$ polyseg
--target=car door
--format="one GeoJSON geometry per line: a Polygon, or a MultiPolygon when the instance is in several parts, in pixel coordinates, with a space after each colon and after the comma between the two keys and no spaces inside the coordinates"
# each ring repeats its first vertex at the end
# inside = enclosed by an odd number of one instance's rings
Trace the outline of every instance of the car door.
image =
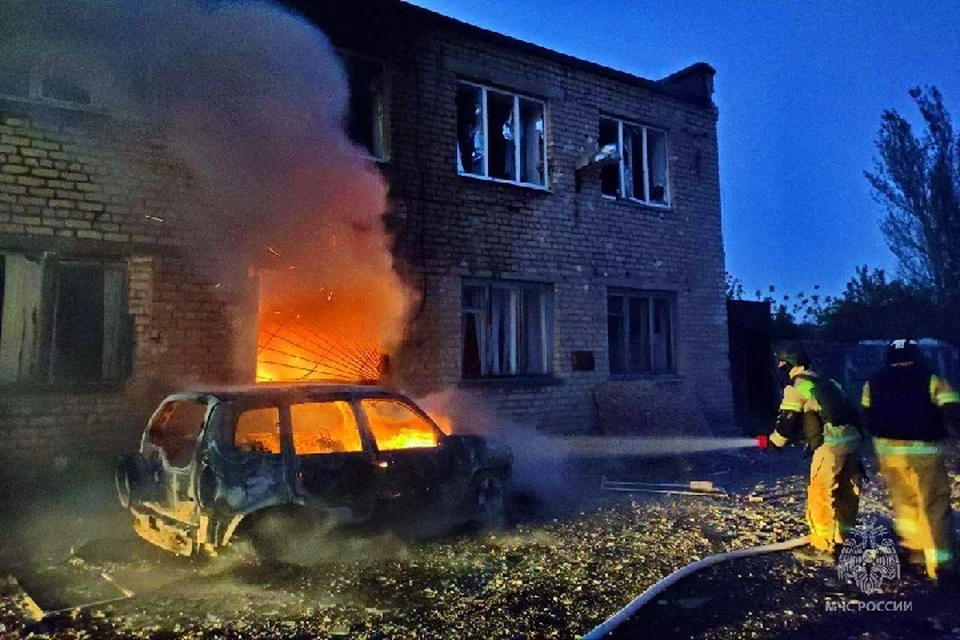
{"type": "Polygon", "coordinates": [[[349,519],[356,521],[365,519],[371,515],[375,499],[375,460],[371,444],[365,442],[352,406],[346,397],[297,399],[289,404],[291,432],[298,488],[308,496],[317,499],[326,508],[343,508],[349,511],[349,519]]]}
{"type": "Polygon", "coordinates": [[[208,413],[208,398],[201,396],[180,396],[167,399],[153,415],[142,443],[141,452],[149,472],[144,490],[147,501],[154,509],[183,522],[192,522],[196,516],[196,506],[193,477],[194,469],[193,461],[208,413]]]}
{"type": "Polygon", "coordinates": [[[211,418],[212,432],[201,463],[203,468],[200,485],[213,497],[204,500],[220,500],[234,513],[246,513],[262,507],[287,501],[290,497],[290,465],[284,452],[281,424],[282,408],[277,401],[260,399],[248,400],[242,399],[219,404],[211,418]]]}
{"type": "Polygon", "coordinates": [[[442,432],[419,410],[402,398],[388,396],[384,397],[364,397],[357,401],[366,426],[376,446],[377,484],[378,494],[396,511],[400,512],[437,501],[441,497],[444,483],[451,475],[452,460],[442,432]]]}

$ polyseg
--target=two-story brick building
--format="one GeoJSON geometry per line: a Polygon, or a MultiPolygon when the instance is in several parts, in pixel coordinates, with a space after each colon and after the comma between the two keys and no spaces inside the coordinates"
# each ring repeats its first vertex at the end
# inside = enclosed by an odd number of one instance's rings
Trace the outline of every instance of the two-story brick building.
{"type": "Polygon", "coordinates": [[[715,106],[711,100],[714,70],[699,63],[660,81],[650,81],[465,24],[407,4],[385,1],[333,7],[293,3],[328,34],[353,69],[355,139],[365,141],[390,181],[398,255],[423,298],[394,366],[405,386],[422,392],[452,386],[477,394],[501,410],[546,430],[676,431],[729,421],[732,410],[727,348],[715,106]]]}
{"type": "MultiPolygon", "coordinates": [[[[453,387],[481,397],[505,414],[550,432],[680,432],[732,419],[727,347],[713,70],[702,62],[655,82],[474,27],[395,0],[366,0],[354,3],[294,3],[297,11],[326,32],[344,59],[352,85],[350,135],[376,158],[389,184],[391,206],[384,220],[394,237],[398,269],[420,296],[402,343],[390,357],[395,383],[418,395],[453,387]]],[[[0,424],[6,445],[3,457],[66,465],[75,456],[130,447],[153,401],[183,379],[211,382],[252,380],[253,362],[237,362],[234,350],[222,348],[251,339],[249,296],[222,294],[250,283],[242,266],[234,283],[224,288],[182,253],[205,238],[177,223],[205,207],[194,177],[179,165],[149,126],[85,108],[90,97],[66,84],[13,77],[0,84],[0,308],[0,424]]]]}

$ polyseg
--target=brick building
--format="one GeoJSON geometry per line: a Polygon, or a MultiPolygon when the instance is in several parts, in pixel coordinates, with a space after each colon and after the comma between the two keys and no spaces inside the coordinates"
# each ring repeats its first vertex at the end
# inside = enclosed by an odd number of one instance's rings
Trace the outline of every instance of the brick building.
{"type": "MultiPolygon", "coordinates": [[[[547,431],[678,432],[731,420],[715,105],[711,102],[713,70],[702,62],[655,82],[467,25],[394,0],[351,3],[299,3],[295,8],[326,32],[345,60],[352,85],[350,134],[376,157],[390,185],[391,209],[386,217],[402,274],[421,293],[421,303],[391,364],[396,382],[417,395],[455,386],[482,397],[501,411],[547,431]]],[[[252,366],[220,346],[245,340],[241,317],[249,316],[249,297],[224,295],[183,252],[204,237],[177,222],[206,206],[192,177],[173,161],[164,144],[147,126],[85,108],[90,96],[59,83],[0,81],[0,308],[0,426],[5,433],[4,459],[31,457],[40,464],[66,464],[79,453],[112,452],[132,445],[153,402],[178,380],[223,381],[251,379],[252,366]]]]}
{"type": "Polygon", "coordinates": [[[299,9],[326,32],[347,60],[354,82],[354,138],[366,141],[390,181],[393,208],[388,219],[398,238],[397,252],[424,299],[396,361],[396,374],[406,387],[422,392],[452,386],[480,396],[503,412],[547,431],[663,432],[726,424],[732,413],[724,290],[715,105],[712,101],[713,68],[699,63],[659,81],[650,81],[468,25],[406,4],[386,1],[326,8],[317,3],[299,3],[299,9]]]}

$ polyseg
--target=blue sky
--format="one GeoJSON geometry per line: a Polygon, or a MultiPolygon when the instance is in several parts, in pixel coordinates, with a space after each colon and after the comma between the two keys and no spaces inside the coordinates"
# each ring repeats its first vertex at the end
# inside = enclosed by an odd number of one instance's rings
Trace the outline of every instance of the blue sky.
{"type": "Polygon", "coordinates": [[[742,279],[749,292],[773,283],[781,293],[810,292],[814,283],[828,293],[839,293],[861,263],[894,271],[897,265],[878,228],[883,209],[872,198],[862,171],[872,168],[875,138],[883,109],[894,108],[915,122],[919,117],[907,92],[916,85],[939,86],[959,126],[960,117],[960,2],[947,0],[919,3],[896,0],[789,1],[785,0],[474,0],[413,0],[416,4],[470,23],[652,79],[659,79],[693,62],[706,61],[717,69],[715,100],[720,110],[719,132],[723,223],[728,271],[742,279]]]}

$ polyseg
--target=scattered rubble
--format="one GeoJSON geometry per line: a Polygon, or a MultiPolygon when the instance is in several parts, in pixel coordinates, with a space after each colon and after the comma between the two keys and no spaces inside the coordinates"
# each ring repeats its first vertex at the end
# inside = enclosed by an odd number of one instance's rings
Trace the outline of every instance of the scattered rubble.
{"type": "MultiPolygon", "coordinates": [[[[803,465],[761,457],[762,487],[754,480],[738,487],[733,480],[751,477],[742,469],[752,458],[737,459],[738,472],[723,480],[731,495],[717,500],[693,496],[630,494],[600,491],[595,475],[589,509],[551,520],[523,523],[509,530],[413,543],[382,534],[339,540],[341,560],[263,569],[226,557],[205,563],[156,555],[136,540],[109,542],[110,553],[78,552],[91,576],[103,571],[137,594],[134,598],[34,623],[26,615],[15,582],[0,583],[0,636],[7,638],[264,638],[268,637],[365,638],[574,638],[593,628],[651,585],[678,568],[714,553],[756,546],[803,535],[803,476],[797,472],[778,480],[773,473],[778,465],[795,471],[803,465]],[[764,496],[764,502],[749,502],[749,493],[764,496]]],[[[635,621],[648,637],[774,637],[818,628],[821,635],[842,614],[848,627],[863,616],[825,612],[824,599],[849,596],[850,585],[839,584],[831,567],[799,563],[788,552],[724,563],[679,583],[635,621]]],[[[948,635],[960,627],[960,615],[945,611],[910,617],[910,625],[948,635]]],[[[875,478],[863,495],[863,511],[888,514],[881,484],[875,478]]],[[[903,579],[896,588],[903,597],[935,599],[934,589],[918,579],[903,579]]]]}

